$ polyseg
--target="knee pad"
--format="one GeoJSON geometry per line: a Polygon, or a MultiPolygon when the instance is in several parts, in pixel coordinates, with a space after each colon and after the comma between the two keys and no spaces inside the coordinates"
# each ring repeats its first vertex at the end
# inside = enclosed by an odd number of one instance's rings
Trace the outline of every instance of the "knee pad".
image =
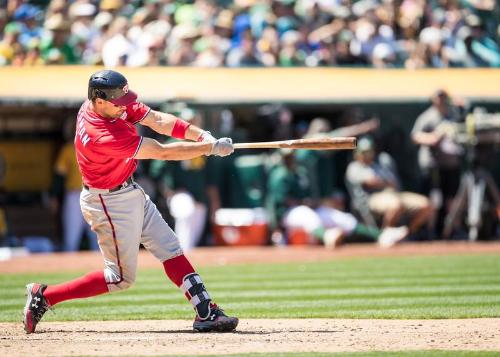
{"type": "Polygon", "coordinates": [[[211,312],[210,303],[211,299],[208,293],[205,288],[200,276],[196,273],[192,273],[185,276],[182,283],[181,287],[183,291],[187,294],[197,314],[200,319],[205,319],[209,317],[211,312]]]}

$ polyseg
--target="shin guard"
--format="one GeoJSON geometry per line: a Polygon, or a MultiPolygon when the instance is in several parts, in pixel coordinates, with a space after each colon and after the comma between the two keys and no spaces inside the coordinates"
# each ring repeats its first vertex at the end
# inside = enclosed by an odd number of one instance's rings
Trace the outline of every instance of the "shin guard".
{"type": "Polygon", "coordinates": [[[210,305],[211,299],[202,281],[200,276],[196,273],[192,273],[185,276],[182,283],[181,288],[189,298],[199,318],[203,320],[209,318],[211,311],[210,305]]]}

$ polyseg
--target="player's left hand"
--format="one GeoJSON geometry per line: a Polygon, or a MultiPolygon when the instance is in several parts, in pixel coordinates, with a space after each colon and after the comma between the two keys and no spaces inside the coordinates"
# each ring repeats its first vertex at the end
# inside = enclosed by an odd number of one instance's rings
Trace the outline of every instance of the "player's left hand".
{"type": "Polygon", "coordinates": [[[234,152],[234,148],[232,143],[232,139],[227,137],[217,139],[213,145],[210,155],[213,155],[222,157],[227,156],[234,152]]]}

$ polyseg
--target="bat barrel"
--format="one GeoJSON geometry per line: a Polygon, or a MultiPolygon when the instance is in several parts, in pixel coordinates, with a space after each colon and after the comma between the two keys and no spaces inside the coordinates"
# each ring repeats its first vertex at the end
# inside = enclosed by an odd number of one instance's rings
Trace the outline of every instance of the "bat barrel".
{"type": "Polygon", "coordinates": [[[356,137],[338,137],[336,138],[313,138],[293,140],[283,142],[280,146],[280,148],[301,149],[324,150],[331,150],[354,149],[356,146],[356,137]]]}
{"type": "Polygon", "coordinates": [[[320,150],[345,150],[354,149],[356,146],[356,137],[342,137],[328,138],[324,137],[322,138],[312,138],[280,141],[266,142],[244,143],[233,144],[235,149],[254,148],[276,148],[297,149],[320,150]]]}

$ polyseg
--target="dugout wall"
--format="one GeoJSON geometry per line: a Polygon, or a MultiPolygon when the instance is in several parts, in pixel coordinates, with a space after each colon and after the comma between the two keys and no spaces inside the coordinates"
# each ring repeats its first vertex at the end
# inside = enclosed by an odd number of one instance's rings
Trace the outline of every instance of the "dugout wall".
{"type": "MultiPolygon", "coordinates": [[[[406,71],[397,70],[341,69],[336,68],[294,69],[228,69],[164,68],[119,69],[128,77],[131,87],[139,93],[140,99],[155,108],[169,109],[172,105],[182,102],[203,112],[208,127],[216,133],[221,130],[217,123],[224,110],[231,109],[238,131],[231,134],[237,142],[245,138],[251,141],[272,139],[264,121],[272,120],[272,107],[286,106],[292,112],[294,125],[299,126],[318,116],[327,118],[334,127],[343,125],[348,119],[353,108],[361,109],[361,118],[377,116],[381,119],[380,141],[387,145],[384,149],[394,152],[405,187],[411,189],[416,187],[415,157],[416,149],[409,140],[409,133],[415,119],[429,104],[429,97],[437,88],[445,88],[454,96],[460,96],[470,100],[472,105],[481,105],[492,111],[500,111],[500,70],[488,69],[406,71]],[[270,114],[261,114],[265,107],[271,108],[270,114]]],[[[4,173],[1,188],[1,206],[6,210],[11,232],[18,236],[41,234],[57,241],[60,235],[57,220],[47,209],[47,193],[50,188],[52,168],[57,150],[63,142],[63,128],[66,118],[75,116],[81,101],[85,98],[87,81],[90,74],[101,68],[69,67],[0,68],[0,155],[4,173]]],[[[231,173],[231,183],[223,186],[227,207],[251,207],[260,205],[262,196],[257,185],[249,185],[247,181],[258,176],[259,165],[235,163],[244,170],[231,173]],[[233,191],[250,188],[244,195],[235,195],[233,191]]],[[[350,158],[349,153],[338,153],[335,158],[338,175],[333,185],[342,186],[343,171],[350,158]]],[[[495,178],[500,182],[500,172],[498,165],[495,170],[495,178]]],[[[255,151],[242,151],[237,154],[259,154],[255,151]]]]}

